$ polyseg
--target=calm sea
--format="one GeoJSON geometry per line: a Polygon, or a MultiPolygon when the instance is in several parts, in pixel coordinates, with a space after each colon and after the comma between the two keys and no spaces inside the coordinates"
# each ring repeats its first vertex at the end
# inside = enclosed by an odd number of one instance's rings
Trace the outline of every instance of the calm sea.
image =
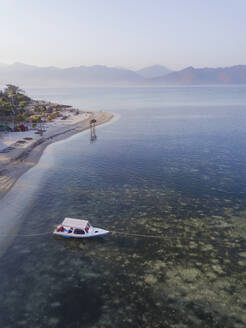
{"type": "Polygon", "coordinates": [[[38,165],[26,173],[0,203],[1,230],[6,226],[12,229],[7,250],[1,257],[0,274],[0,327],[8,328],[19,327],[110,328],[175,327],[243,328],[246,324],[246,113],[246,86],[234,87],[222,87],[107,88],[56,89],[31,89],[26,92],[37,99],[51,100],[87,110],[101,110],[116,113],[113,122],[96,128],[97,139],[92,144],[87,131],[51,145],[46,149],[38,165]],[[89,219],[93,225],[128,234],[111,234],[100,240],[65,240],[53,237],[51,233],[29,237],[20,236],[51,232],[66,216],[89,219]],[[139,237],[130,234],[144,235],[139,237]]]}

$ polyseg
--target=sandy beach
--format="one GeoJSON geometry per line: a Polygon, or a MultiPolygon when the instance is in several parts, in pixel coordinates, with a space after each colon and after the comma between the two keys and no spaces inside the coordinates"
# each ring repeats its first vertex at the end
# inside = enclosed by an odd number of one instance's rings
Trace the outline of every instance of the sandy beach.
{"type": "Polygon", "coordinates": [[[82,112],[78,115],[70,115],[68,119],[64,121],[60,119],[57,119],[45,125],[46,130],[42,136],[35,133],[35,131],[21,132],[10,132],[4,135],[0,139],[0,200],[8,192],[15,183],[19,177],[25,173],[29,169],[38,163],[41,156],[45,148],[50,144],[68,137],[72,135],[83,131],[90,128],[90,123],[91,119],[96,119],[96,126],[107,122],[111,120],[113,116],[112,114],[103,112],[82,112]],[[4,151],[10,147],[8,151],[4,151]]]}

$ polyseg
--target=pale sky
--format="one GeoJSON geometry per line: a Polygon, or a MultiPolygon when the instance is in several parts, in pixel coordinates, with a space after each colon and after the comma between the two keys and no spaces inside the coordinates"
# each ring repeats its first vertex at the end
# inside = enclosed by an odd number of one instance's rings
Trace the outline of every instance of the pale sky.
{"type": "Polygon", "coordinates": [[[133,69],[155,64],[161,64],[173,69],[181,69],[187,66],[202,67],[230,66],[240,64],[246,64],[246,0],[96,0],[0,0],[0,63],[6,63],[21,62],[41,66],[54,66],[65,67],[83,65],[94,65],[121,66],[133,69]]]}

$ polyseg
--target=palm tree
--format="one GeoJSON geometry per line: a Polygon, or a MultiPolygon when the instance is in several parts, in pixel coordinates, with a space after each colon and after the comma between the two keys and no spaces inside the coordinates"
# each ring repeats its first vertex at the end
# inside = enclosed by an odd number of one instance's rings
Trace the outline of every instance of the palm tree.
{"type": "Polygon", "coordinates": [[[6,89],[5,87],[4,91],[7,95],[11,94],[16,95],[18,93],[25,93],[24,90],[23,90],[17,86],[10,84],[6,84],[6,89]]]}
{"type": "Polygon", "coordinates": [[[15,115],[17,114],[17,107],[14,100],[15,96],[19,93],[24,93],[24,91],[17,86],[11,84],[7,84],[5,90],[4,88],[4,92],[10,99],[11,97],[12,109],[12,114],[15,115]]]}

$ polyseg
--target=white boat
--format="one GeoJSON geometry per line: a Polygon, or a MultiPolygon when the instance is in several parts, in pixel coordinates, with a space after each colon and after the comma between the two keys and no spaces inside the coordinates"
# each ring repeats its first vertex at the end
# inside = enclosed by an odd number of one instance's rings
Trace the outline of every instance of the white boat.
{"type": "Polygon", "coordinates": [[[54,230],[53,234],[64,237],[69,238],[73,237],[74,238],[82,238],[99,237],[103,236],[109,233],[109,231],[99,228],[93,227],[87,220],[83,220],[72,218],[65,218],[61,224],[57,226],[58,227],[54,230]]]}

